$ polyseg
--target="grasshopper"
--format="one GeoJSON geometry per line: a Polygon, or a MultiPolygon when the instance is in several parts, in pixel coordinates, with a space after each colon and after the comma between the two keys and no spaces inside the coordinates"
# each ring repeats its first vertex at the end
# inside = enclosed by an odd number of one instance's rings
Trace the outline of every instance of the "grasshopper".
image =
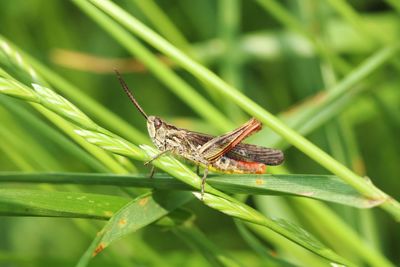
{"type": "MultiPolygon", "coordinates": [[[[118,71],[115,71],[122,87],[131,101],[147,121],[147,126],[148,132],[153,143],[161,152],[144,164],[146,165],[158,158],[168,153],[182,157],[197,164],[197,174],[199,174],[199,165],[204,168],[201,185],[201,195],[203,197],[206,178],[208,174],[209,170],[218,172],[242,174],[246,173],[251,174],[261,174],[266,172],[266,165],[280,165],[284,160],[283,152],[277,149],[263,147],[250,144],[241,144],[242,140],[254,133],[262,129],[262,123],[253,118],[238,128],[232,131],[217,137],[176,127],[167,123],[160,118],[155,116],[148,116],[136,100],[118,71]]],[[[155,172],[153,166],[150,176],[155,172]]]]}

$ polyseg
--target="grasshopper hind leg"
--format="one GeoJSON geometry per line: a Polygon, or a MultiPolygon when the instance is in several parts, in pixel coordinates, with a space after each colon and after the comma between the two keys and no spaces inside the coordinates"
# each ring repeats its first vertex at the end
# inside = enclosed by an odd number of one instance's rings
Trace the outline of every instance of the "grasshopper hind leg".
{"type": "Polygon", "coordinates": [[[201,184],[201,200],[203,200],[204,193],[205,189],[205,184],[208,173],[208,168],[205,168],[204,171],[201,184]]]}

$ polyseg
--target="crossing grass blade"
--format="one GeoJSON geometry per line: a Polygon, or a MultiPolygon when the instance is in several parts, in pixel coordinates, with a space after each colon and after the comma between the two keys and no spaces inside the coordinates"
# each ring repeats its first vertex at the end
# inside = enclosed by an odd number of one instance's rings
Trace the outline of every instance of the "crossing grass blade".
{"type": "MultiPolygon", "coordinates": [[[[317,199],[321,200],[359,208],[370,208],[379,205],[380,203],[366,198],[359,193],[336,176],[328,175],[292,174],[266,174],[262,175],[210,175],[207,181],[211,186],[219,190],[230,193],[242,193],[254,195],[291,195],[317,199]]],[[[41,183],[64,184],[99,185],[141,187],[168,190],[191,190],[193,188],[181,182],[166,174],[159,173],[154,175],[152,179],[149,179],[147,174],[122,175],[101,173],[41,173],[0,172],[0,183],[10,182],[19,183],[41,183]]]]}
{"type": "Polygon", "coordinates": [[[189,192],[159,191],[155,192],[145,194],[131,201],[122,208],[113,216],[111,218],[104,227],[97,235],[87,250],[83,255],[76,266],[79,267],[87,266],[91,258],[95,256],[103,250],[113,242],[149,224],[154,222],[194,198],[189,192]]]}
{"type": "Polygon", "coordinates": [[[34,216],[57,217],[85,218],[98,219],[108,219],[119,209],[129,202],[129,199],[121,197],[105,195],[84,193],[72,192],[42,191],[38,190],[14,189],[0,189],[0,214],[11,216],[34,216]]]}

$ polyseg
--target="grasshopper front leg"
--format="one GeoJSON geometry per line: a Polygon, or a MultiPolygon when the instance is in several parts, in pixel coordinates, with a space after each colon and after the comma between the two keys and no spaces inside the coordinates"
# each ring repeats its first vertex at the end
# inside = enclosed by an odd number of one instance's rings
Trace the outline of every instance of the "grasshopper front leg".
{"type": "Polygon", "coordinates": [[[145,162],[144,165],[147,165],[151,163],[158,158],[171,151],[172,150],[165,150],[159,153],[153,157],[148,161],[145,162]]]}
{"type": "MultiPolygon", "coordinates": [[[[151,163],[158,158],[162,156],[171,151],[172,150],[165,150],[161,152],[153,157],[148,161],[143,164],[146,165],[147,165],[151,163]]],[[[154,174],[155,170],[155,169],[154,165],[152,165],[149,177],[152,178],[154,174]]]]}

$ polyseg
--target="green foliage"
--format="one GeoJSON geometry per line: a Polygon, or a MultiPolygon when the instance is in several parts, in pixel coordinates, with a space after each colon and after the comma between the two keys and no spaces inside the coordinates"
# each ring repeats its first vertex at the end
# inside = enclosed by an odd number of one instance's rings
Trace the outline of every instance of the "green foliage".
{"type": "Polygon", "coordinates": [[[400,235],[396,221],[400,220],[399,183],[395,174],[400,171],[398,145],[400,95],[398,90],[399,54],[399,5],[393,1],[378,4],[373,1],[357,2],[352,5],[345,1],[288,1],[284,3],[274,0],[242,1],[178,1],[173,5],[167,1],[145,1],[115,2],[100,0],[43,3],[38,0],[16,4],[1,3],[0,70],[0,184],[0,214],[6,218],[0,225],[5,235],[0,241],[0,266],[42,266],[55,259],[57,266],[71,266],[71,262],[84,266],[179,266],[325,266],[329,264],[352,266],[392,266],[400,260],[396,249],[400,235]],[[115,67],[125,74],[145,112],[163,117],[180,127],[216,134],[233,129],[252,115],[264,123],[265,129],[249,140],[253,143],[285,149],[286,161],[284,167],[272,167],[267,175],[210,175],[203,198],[199,193],[201,178],[185,163],[168,155],[153,161],[160,172],[150,180],[143,163],[158,153],[150,144],[144,129],[145,122],[125,98],[112,74],[115,67]],[[45,253],[48,240],[72,249],[76,243],[91,244],[86,250],[45,253]],[[61,241],[59,221],[50,217],[62,217],[75,233],[61,241]],[[47,217],[52,226],[44,228],[32,222],[37,218],[21,218],[21,216],[47,217]],[[25,253],[25,246],[38,248],[39,254],[25,253]],[[24,232],[38,234],[34,239],[23,237],[24,232]],[[102,227],[93,219],[108,220],[102,227]]]}

